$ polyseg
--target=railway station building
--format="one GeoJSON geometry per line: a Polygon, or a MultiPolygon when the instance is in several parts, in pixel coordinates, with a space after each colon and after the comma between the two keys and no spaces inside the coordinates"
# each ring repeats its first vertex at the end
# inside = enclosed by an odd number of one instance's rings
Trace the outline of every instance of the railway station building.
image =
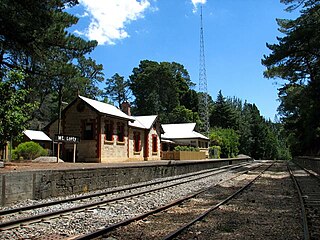
{"type": "MultiPolygon", "coordinates": [[[[63,110],[61,114],[60,135],[75,136],[80,137],[80,141],[76,147],[76,162],[90,162],[103,163],[120,162],[134,160],[161,160],[161,133],[163,132],[157,116],[131,116],[129,106],[124,106],[124,112],[112,105],[101,102],[81,96],[79,96],[63,110]]],[[[74,144],[64,142],[60,144],[61,153],[60,156],[65,161],[72,161],[74,148],[74,144]]],[[[58,119],[48,125],[45,129],[49,136],[53,139],[58,132],[58,119]]]]}

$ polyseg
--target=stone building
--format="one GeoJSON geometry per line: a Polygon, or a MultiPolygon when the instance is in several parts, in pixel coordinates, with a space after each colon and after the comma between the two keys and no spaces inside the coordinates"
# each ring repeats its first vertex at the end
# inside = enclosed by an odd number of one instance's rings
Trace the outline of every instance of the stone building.
{"type": "Polygon", "coordinates": [[[160,160],[161,156],[161,142],[160,135],[163,131],[159,121],[157,115],[153,115],[149,116],[132,116],[136,120],[133,122],[129,122],[129,158],[133,160],[160,160]]]}
{"type": "MultiPolygon", "coordinates": [[[[128,114],[124,112],[112,105],[87,98],[80,95],[62,111],[60,135],[64,135],[80,137],[80,141],[77,145],[76,156],[76,162],[99,162],[104,163],[128,161],[132,159],[139,160],[160,160],[160,142],[161,128],[156,116],[136,117],[130,116],[130,108],[124,109],[128,114]]],[[[73,144],[67,143],[61,143],[61,158],[66,161],[71,161],[73,154],[73,144]]],[[[46,129],[50,137],[54,139],[54,135],[58,133],[58,119],[47,126],[46,129]]]]}

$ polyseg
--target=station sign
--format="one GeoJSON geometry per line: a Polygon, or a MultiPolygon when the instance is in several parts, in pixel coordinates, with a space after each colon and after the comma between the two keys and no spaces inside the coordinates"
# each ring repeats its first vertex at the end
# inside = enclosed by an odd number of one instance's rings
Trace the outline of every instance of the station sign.
{"type": "Polygon", "coordinates": [[[73,143],[75,143],[75,144],[80,142],[80,137],[76,136],[65,135],[55,134],[55,136],[54,140],[57,142],[73,143]]]}

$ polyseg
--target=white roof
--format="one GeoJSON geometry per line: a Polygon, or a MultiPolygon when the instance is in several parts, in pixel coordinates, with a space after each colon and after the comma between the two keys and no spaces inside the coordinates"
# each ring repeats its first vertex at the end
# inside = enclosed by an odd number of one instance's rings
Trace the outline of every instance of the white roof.
{"type": "Polygon", "coordinates": [[[181,123],[179,124],[162,124],[162,127],[165,133],[161,135],[162,138],[167,139],[193,139],[197,138],[208,140],[210,139],[194,130],[196,123],[181,123]]]}
{"type": "Polygon", "coordinates": [[[23,132],[30,140],[45,141],[52,141],[45,133],[41,131],[30,130],[26,130],[23,132]]]}
{"type": "Polygon", "coordinates": [[[147,116],[131,116],[136,120],[132,123],[133,122],[129,122],[129,126],[145,129],[151,129],[151,128],[157,117],[157,115],[151,115],[147,116]]]}
{"type": "Polygon", "coordinates": [[[135,119],[121,111],[121,110],[114,106],[113,105],[101,102],[81,96],[78,97],[80,98],[88,104],[99,112],[101,113],[110,115],[122,118],[129,120],[134,121],[135,119]]]}
{"type": "Polygon", "coordinates": [[[173,141],[165,139],[161,139],[161,142],[170,143],[176,143],[173,141]]]}

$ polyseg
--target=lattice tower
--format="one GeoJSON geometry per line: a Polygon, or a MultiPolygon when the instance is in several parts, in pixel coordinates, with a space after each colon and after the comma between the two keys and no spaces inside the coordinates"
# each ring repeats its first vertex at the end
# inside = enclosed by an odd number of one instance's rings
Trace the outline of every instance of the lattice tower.
{"type": "Polygon", "coordinates": [[[199,112],[200,118],[203,124],[203,125],[200,130],[202,132],[207,136],[209,135],[209,128],[210,130],[209,118],[208,99],[207,82],[206,73],[205,60],[204,41],[202,13],[202,7],[201,5],[200,22],[200,54],[199,75],[199,94],[199,106],[199,112]]]}

